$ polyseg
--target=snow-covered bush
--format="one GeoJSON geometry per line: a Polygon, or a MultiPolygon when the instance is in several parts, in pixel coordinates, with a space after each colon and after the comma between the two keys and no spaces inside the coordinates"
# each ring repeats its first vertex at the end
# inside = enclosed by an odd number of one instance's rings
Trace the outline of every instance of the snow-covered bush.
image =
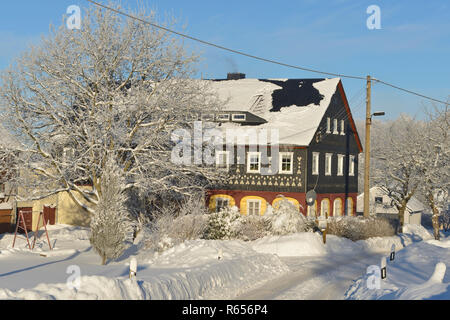
{"type": "Polygon", "coordinates": [[[311,222],[300,213],[298,209],[293,203],[286,199],[283,199],[278,202],[276,207],[273,209],[272,214],[268,214],[268,217],[271,221],[271,230],[274,235],[283,235],[300,232],[305,232],[312,231],[312,226],[311,222]]]}
{"type": "Polygon", "coordinates": [[[205,214],[206,210],[203,202],[198,199],[190,199],[179,208],[174,205],[168,205],[160,209],[156,215],[150,227],[151,231],[146,243],[146,248],[161,252],[176,245],[188,240],[200,239],[203,235],[207,226],[208,217],[205,214]]]}
{"type": "Polygon", "coordinates": [[[374,217],[368,217],[370,218],[346,216],[347,217],[328,218],[328,228],[327,233],[346,238],[355,241],[367,239],[373,237],[382,237],[395,235],[395,227],[387,219],[374,217]]]}
{"type": "Polygon", "coordinates": [[[212,213],[208,215],[208,219],[207,226],[204,233],[204,238],[213,240],[224,239],[231,239],[236,238],[237,235],[236,232],[239,227],[241,216],[237,207],[233,207],[229,208],[225,208],[219,212],[212,213]]]}
{"type": "Polygon", "coordinates": [[[110,158],[105,165],[105,170],[101,184],[101,189],[99,192],[99,200],[91,221],[91,233],[90,242],[95,251],[99,254],[102,259],[102,265],[106,264],[108,259],[115,259],[119,257],[131,242],[133,231],[133,223],[130,218],[125,203],[127,199],[125,193],[123,192],[124,180],[120,175],[120,171],[115,161],[110,158]]]}
{"type": "Polygon", "coordinates": [[[234,231],[235,237],[242,240],[246,241],[250,241],[262,238],[271,234],[271,220],[265,216],[253,215],[247,216],[242,216],[238,219],[239,223],[235,224],[234,231]]]}

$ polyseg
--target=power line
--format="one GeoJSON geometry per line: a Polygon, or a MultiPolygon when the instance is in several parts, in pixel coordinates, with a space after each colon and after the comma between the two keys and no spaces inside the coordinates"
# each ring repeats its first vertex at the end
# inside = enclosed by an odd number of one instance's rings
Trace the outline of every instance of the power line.
{"type": "Polygon", "coordinates": [[[299,66],[288,64],[281,62],[252,55],[244,52],[228,48],[220,45],[187,35],[170,29],[153,23],[121,11],[107,6],[96,2],[92,0],[86,0],[89,2],[100,7],[110,10],[116,13],[152,26],[177,35],[186,38],[211,46],[227,51],[237,54],[252,58],[258,60],[291,68],[293,68],[305,71],[338,77],[365,80],[365,77],[346,75],[340,74],[321,71],[299,66]]]}
{"type": "MultiPolygon", "coordinates": [[[[232,49],[207,41],[182,33],[173,30],[156,24],[113,8],[102,4],[92,0],[86,0],[95,5],[132,19],[139,21],[143,23],[179,36],[211,46],[220,49],[237,54],[261,61],[266,62],[304,71],[326,75],[343,78],[366,80],[366,77],[349,75],[327,72],[299,66],[289,64],[257,56],[240,51],[232,49]]],[[[370,79],[374,81],[411,94],[437,102],[448,106],[450,103],[439,100],[407,89],[402,88],[387,82],[374,78],[370,79]]]]}
{"type": "Polygon", "coordinates": [[[431,100],[436,102],[441,103],[445,105],[450,105],[450,103],[439,100],[413,91],[402,88],[392,84],[386,82],[375,78],[371,78],[371,80],[385,85],[414,95],[431,100]]]}

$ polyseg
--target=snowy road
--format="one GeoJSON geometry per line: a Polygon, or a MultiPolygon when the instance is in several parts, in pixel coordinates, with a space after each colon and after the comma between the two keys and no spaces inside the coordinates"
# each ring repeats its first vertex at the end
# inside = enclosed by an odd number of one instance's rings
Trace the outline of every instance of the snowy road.
{"type": "Polygon", "coordinates": [[[334,256],[318,257],[303,257],[281,258],[290,268],[291,272],[279,277],[236,297],[239,300],[262,300],[285,299],[313,300],[330,299],[343,299],[346,291],[354,279],[356,279],[366,272],[367,265],[378,264],[382,255],[378,254],[369,254],[365,253],[352,256],[346,255],[339,257],[334,256]]]}

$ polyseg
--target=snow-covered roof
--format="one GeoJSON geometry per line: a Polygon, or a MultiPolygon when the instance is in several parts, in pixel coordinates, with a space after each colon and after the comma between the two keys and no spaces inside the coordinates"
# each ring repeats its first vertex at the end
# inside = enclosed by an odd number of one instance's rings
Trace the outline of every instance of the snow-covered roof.
{"type": "MultiPolygon", "coordinates": [[[[228,80],[208,80],[212,89],[216,92],[219,98],[225,102],[221,109],[225,111],[243,111],[252,113],[264,119],[268,122],[258,125],[256,129],[279,130],[279,143],[305,146],[309,145],[327,109],[340,81],[339,77],[330,79],[250,79],[228,80]]],[[[249,126],[232,123],[225,123],[221,126],[225,129],[241,127],[255,128],[255,126],[249,126]]]]}
{"type": "Polygon", "coordinates": [[[11,210],[13,208],[12,203],[8,202],[3,202],[1,203],[0,204],[0,210],[11,210]]]}
{"type": "MultiPolygon", "coordinates": [[[[374,201],[375,197],[383,197],[383,204],[377,207],[377,213],[386,213],[397,214],[398,212],[395,206],[390,205],[393,199],[390,197],[388,191],[384,188],[379,186],[375,186],[370,189],[370,201],[374,201]]],[[[406,209],[409,213],[422,212],[426,210],[426,206],[415,197],[414,196],[410,198],[407,204],[407,209],[406,209]]],[[[357,196],[357,212],[362,212],[364,205],[364,193],[357,196]]]]}

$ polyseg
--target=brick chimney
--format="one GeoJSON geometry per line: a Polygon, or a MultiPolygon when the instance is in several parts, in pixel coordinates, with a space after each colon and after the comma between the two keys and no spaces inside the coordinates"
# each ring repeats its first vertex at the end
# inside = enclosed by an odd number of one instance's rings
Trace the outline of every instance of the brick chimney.
{"type": "Polygon", "coordinates": [[[227,80],[234,80],[245,79],[246,77],[247,76],[243,73],[239,73],[235,72],[237,73],[228,73],[227,76],[227,80]]]}

